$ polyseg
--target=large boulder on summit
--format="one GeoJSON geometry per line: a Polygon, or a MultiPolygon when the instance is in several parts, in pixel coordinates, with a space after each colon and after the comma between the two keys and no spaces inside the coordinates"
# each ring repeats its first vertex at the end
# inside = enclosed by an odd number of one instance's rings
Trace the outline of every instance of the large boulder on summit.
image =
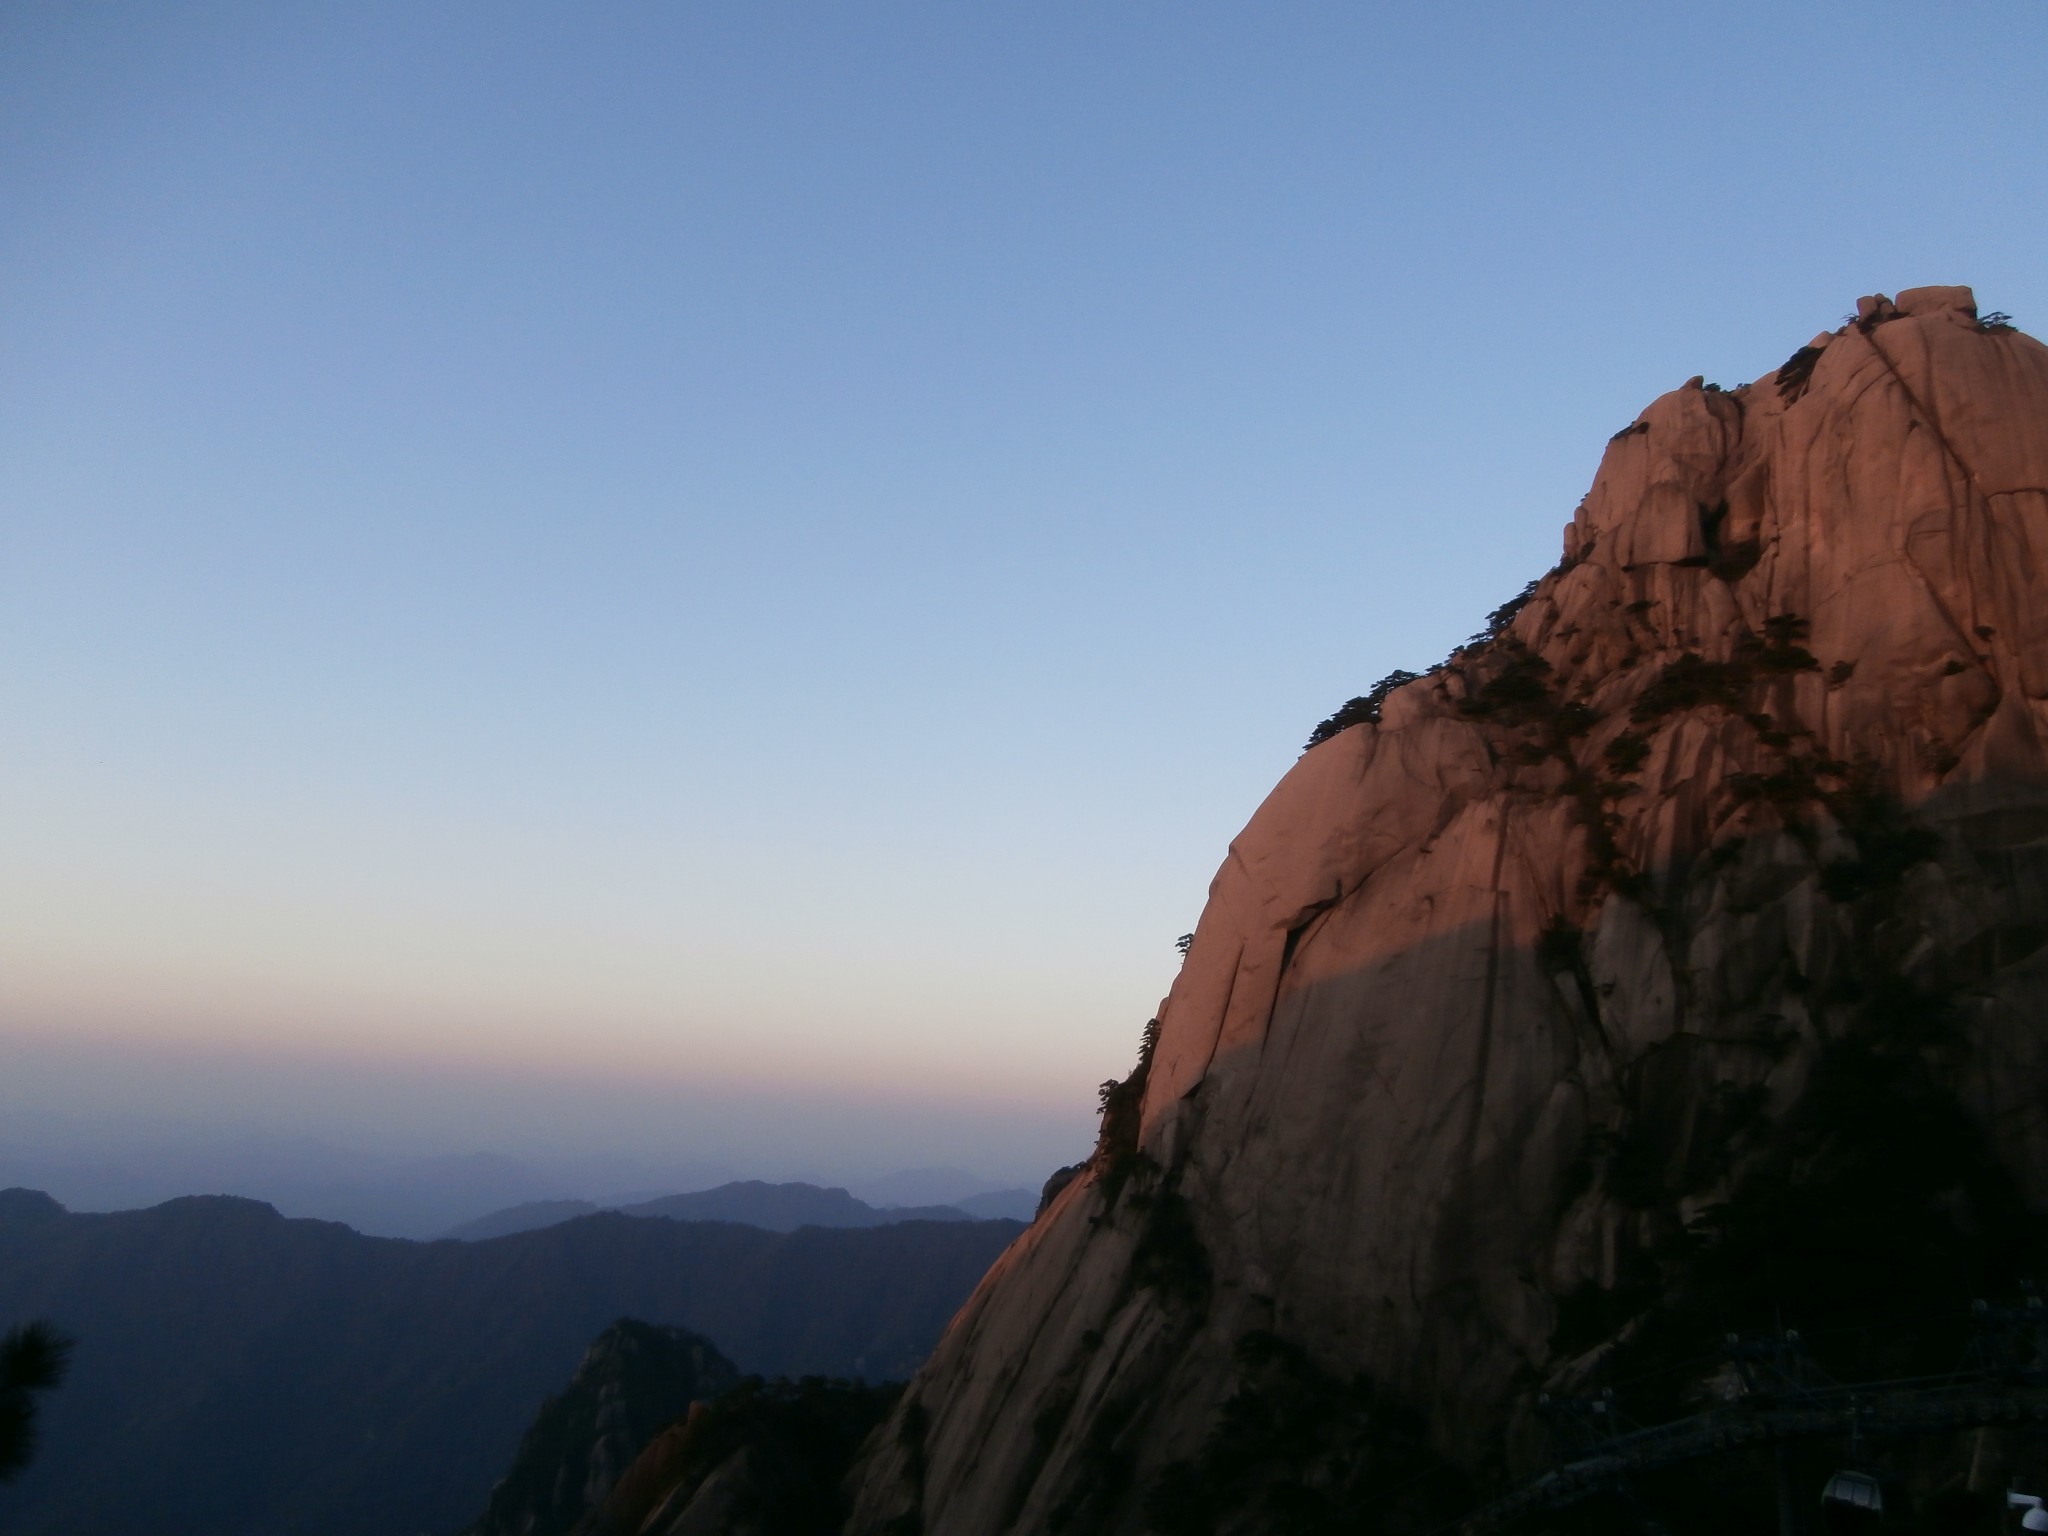
{"type": "MultiPolygon", "coordinates": [[[[1097,1154],[987,1275],[857,1471],[856,1533],[1427,1530],[1528,1475],[1552,1453],[1540,1400],[1624,1379],[1644,1419],[1692,1411],[1725,1332],[1827,1321],[1831,1370],[1886,1375],[1952,1362],[1962,1340],[1947,1322],[2048,1255],[2048,573],[2048,350],[1948,286],[1874,298],[1758,383],[1725,391],[1693,379],[1615,434],[1553,570],[1442,666],[1361,706],[1300,759],[1232,845],[1138,1071],[1110,1095],[1097,1154]]],[[[1705,1479],[1663,1520],[1675,1530],[1739,1528],[1744,1478],[1705,1479]]]]}

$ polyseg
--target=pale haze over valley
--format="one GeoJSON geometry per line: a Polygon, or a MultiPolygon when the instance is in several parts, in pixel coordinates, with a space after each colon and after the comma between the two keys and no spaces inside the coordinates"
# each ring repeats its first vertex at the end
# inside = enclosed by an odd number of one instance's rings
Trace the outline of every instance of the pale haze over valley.
{"type": "Polygon", "coordinates": [[[1176,7],[649,6],[11,5],[0,22],[0,1021],[0,1178],[94,1209],[214,1188],[398,1231],[528,1198],[643,1196],[739,1178],[807,1179],[899,1205],[1026,1185],[1088,1151],[1098,1082],[1126,1073],[1226,844],[1320,718],[1392,669],[1428,667],[1547,566],[1609,434],[1690,370],[1730,386],[1762,376],[1859,293],[1960,282],[2039,333],[2048,313],[2044,7],[1176,7]],[[391,1191],[411,1185],[444,1202],[399,1220],[391,1191]]]}

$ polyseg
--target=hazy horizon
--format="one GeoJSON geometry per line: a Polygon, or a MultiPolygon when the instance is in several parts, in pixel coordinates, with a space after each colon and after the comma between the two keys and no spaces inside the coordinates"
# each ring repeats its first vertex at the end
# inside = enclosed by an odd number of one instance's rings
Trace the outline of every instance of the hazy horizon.
{"type": "MultiPolygon", "coordinates": [[[[606,1199],[688,1191],[742,1178],[842,1186],[878,1204],[924,1204],[1000,1188],[1035,1187],[1057,1167],[1084,1157],[1093,1140],[1093,1102],[1049,1107],[1035,1116],[1011,1101],[935,1101],[929,1094],[783,1088],[764,1083],[700,1082],[683,1088],[600,1073],[487,1073],[465,1063],[404,1071],[383,1062],[343,1063],[313,1055],[122,1045],[129,1072],[99,1072],[95,1052],[72,1040],[15,1035],[0,1102],[0,1185],[21,1181],[11,1170],[34,1164],[72,1172],[71,1191],[106,1183],[88,1175],[118,1171],[116,1203],[149,1203],[181,1193],[234,1193],[272,1200],[266,1190],[300,1191],[344,1185],[438,1163],[443,1184],[476,1176],[483,1210],[534,1198],[606,1199]],[[947,1173],[953,1195],[889,1194],[888,1183],[921,1173],[947,1173]],[[214,1183],[201,1188],[182,1170],[207,1170],[214,1183]],[[493,1175],[490,1160],[523,1165],[493,1175]]],[[[65,1187],[49,1190],[76,1208],[114,1208],[103,1195],[67,1200],[65,1187]]]]}
{"type": "Polygon", "coordinates": [[[369,1153],[711,1166],[836,1183],[949,1165],[1020,1183],[1088,1150],[1097,1082],[1126,1071],[1227,846],[1318,720],[1391,669],[1428,667],[1549,565],[1610,433],[1686,377],[1755,380],[1869,292],[1960,281],[2038,334],[2048,322],[2048,113],[2035,78],[2048,9],[1716,8],[942,7],[12,6],[0,22],[0,709],[0,1143],[302,1136],[369,1153]]]}
{"type": "Polygon", "coordinates": [[[941,1205],[1000,1190],[1035,1190],[1057,1166],[1083,1158],[1093,1140],[1089,1108],[1032,1119],[1011,1105],[959,1104],[946,1113],[926,1099],[779,1094],[759,1086],[665,1094],[654,1086],[593,1078],[491,1079],[460,1070],[406,1080],[377,1063],[338,1072],[333,1062],[195,1058],[190,1052],[164,1053],[150,1074],[155,1092],[137,1092],[132,1078],[92,1085],[88,1058],[59,1050],[23,1050],[16,1040],[0,1102],[0,1185],[38,1189],[78,1211],[130,1210],[186,1195],[226,1194],[265,1201],[285,1215],[342,1221],[372,1235],[429,1238],[490,1212],[543,1199],[624,1204],[751,1179],[842,1187],[877,1207],[941,1205]],[[262,1102],[246,1117],[221,1113],[214,1098],[238,1087],[262,1102]]]}

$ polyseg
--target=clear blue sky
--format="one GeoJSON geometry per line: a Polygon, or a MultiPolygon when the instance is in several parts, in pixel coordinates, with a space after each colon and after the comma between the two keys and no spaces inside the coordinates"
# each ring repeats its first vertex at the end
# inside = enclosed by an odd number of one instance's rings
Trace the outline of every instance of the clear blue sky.
{"type": "Polygon", "coordinates": [[[1086,1146],[1094,1083],[1125,1068],[1226,844],[1323,714],[1394,666],[1427,666],[1543,568],[1610,432],[1686,376],[1751,380],[1873,290],[1962,281],[2036,332],[2048,321],[2048,5],[522,4],[10,4],[0,21],[0,1050],[17,1056],[0,1111],[164,1117],[487,1146],[648,1139],[766,1171],[798,1140],[811,1167],[937,1160],[1028,1168],[1086,1146]],[[605,1107],[722,1104],[683,1127],[605,1107]]]}

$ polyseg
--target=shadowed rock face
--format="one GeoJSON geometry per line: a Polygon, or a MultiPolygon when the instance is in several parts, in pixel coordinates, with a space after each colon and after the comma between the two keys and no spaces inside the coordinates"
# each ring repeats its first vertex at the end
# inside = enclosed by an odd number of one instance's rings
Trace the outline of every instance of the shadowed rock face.
{"type": "Polygon", "coordinates": [[[797,1382],[748,1379],[715,1403],[699,1403],[653,1438],[606,1497],[573,1531],[572,1536],[836,1536],[846,1517],[845,1473],[860,1445],[895,1400],[900,1388],[810,1377],[797,1382]]]}
{"type": "Polygon", "coordinates": [[[594,1341],[564,1393],[545,1402],[505,1479],[494,1488],[485,1514],[464,1536],[566,1536],[613,1491],[623,1473],[657,1433],[701,1402],[718,1396],[738,1381],[738,1372],[707,1340],[686,1331],[621,1319],[594,1341]]]}
{"type": "MultiPolygon", "coordinates": [[[[2048,750],[2048,349],[2002,325],[1980,325],[1969,289],[1925,288],[1861,302],[1860,316],[1755,384],[1726,392],[1689,381],[1616,436],[1564,537],[1564,559],[1501,626],[1301,758],[1229,849],[1145,1066],[1092,1161],[994,1267],[918,1377],[859,1472],[854,1532],[1136,1531],[1173,1524],[1157,1491],[1175,1462],[1214,1460],[1226,1404],[1252,1392],[1245,1341],[1279,1341],[1333,1380],[1361,1381],[1415,1414],[1436,1454],[1497,1488],[1543,1453],[1535,1393],[1589,1379],[1613,1353],[1689,1327],[1749,1325],[1745,1308],[1832,1294],[1875,1268],[1933,1295],[2007,1279],[2048,1200],[2048,750]],[[1881,1177],[1870,1135],[1895,1118],[1939,1153],[1894,1170],[1900,1221],[1840,1222],[1841,1274],[1801,1248],[1798,1202],[1825,1186],[1836,1209],[1881,1177]],[[1906,1260],[1885,1248],[1891,1228],[1918,1234],[1906,1260]]],[[[1222,1495],[1184,1529],[1288,1529],[1222,1495]]]]}

